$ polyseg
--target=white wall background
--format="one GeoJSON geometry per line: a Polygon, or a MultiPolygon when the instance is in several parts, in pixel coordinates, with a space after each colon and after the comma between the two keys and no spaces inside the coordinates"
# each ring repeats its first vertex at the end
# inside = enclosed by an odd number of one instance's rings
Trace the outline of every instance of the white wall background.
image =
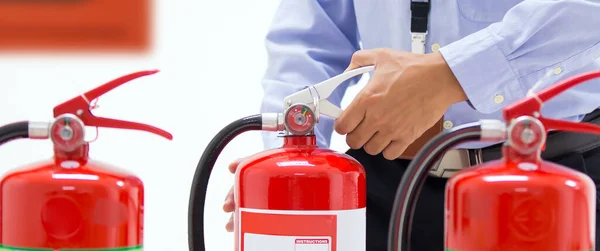
{"type": "MultiPolygon", "coordinates": [[[[159,0],[156,5],[156,46],[152,54],[146,57],[78,56],[29,57],[0,56],[0,125],[22,120],[37,120],[46,121],[52,118],[52,108],[58,104],[117,77],[140,70],[159,69],[160,73],[133,81],[100,98],[95,115],[146,123],[163,128],[175,135],[172,142],[148,133],[101,128],[98,140],[91,144],[91,157],[131,170],[145,182],[146,192],[145,219],[145,251],[176,251],[187,250],[187,214],[190,184],[197,163],[204,149],[215,133],[233,120],[258,112],[262,93],[260,82],[266,66],[266,56],[263,40],[279,0],[250,1],[240,0],[218,1],[189,1],[159,0]]],[[[251,132],[240,136],[225,149],[218,161],[210,183],[206,212],[207,251],[233,250],[232,234],[226,232],[224,226],[230,216],[222,211],[223,200],[233,181],[233,176],[227,170],[227,164],[236,158],[262,151],[260,132],[251,132]]],[[[0,149],[0,173],[27,163],[50,157],[52,153],[50,141],[22,141],[10,142],[0,149]]],[[[332,148],[344,152],[347,147],[342,137],[334,133],[332,148]]],[[[343,102],[345,106],[363,83],[351,88],[343,102]]]]}

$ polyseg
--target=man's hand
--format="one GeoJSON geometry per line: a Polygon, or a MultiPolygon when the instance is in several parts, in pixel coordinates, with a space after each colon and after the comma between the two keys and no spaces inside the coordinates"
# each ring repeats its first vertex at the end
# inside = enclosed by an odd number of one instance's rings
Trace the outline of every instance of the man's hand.
{"type": "Polygon", "coordinates": [[[429,54],[417,54],[389,49],[360,50],[354,54],[347,71],[364,66],[375,65],[375,70],[368,84],[361,90],[348,107],[335,122],[335,130],[341,135],[347,134],[346,139],[347,144],[354,150],[363,147],[368,154],[375,155],[383,152],[383,156],[389,160],[397,159],[410,144],[436,123],[443,115],[450,105],[468,99],[441,54],[437,53],[429,54]]]}
{"type": "MultiPolygon", "coordinates": [[[[233,186],[232,186],[230,190],[226,196],[225,201],[223,205],[223,210],[227,213],[231,213],[231,216],[227,223],[225,227],[228,232],[233,232],[234,230],[234,225],[233,218],[235,207],[234,197],[233,186]]],[[[229,164],[229,171],[233,174],[235,174],[236,170],[242,159],[238,159],[229,164]]]]}

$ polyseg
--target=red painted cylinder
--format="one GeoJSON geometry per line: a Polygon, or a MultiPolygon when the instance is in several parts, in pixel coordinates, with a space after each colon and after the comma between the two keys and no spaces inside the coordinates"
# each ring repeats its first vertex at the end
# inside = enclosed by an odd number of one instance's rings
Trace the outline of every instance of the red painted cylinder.
{"type": "Polygon", "coordinates": [[[141,180],[132,174],[109,165],[88,159],[88,145],[84,144],[75,150],[67,153],[55,148],[55,157],[51,160],[14,170],[4,175],[0,183],[0,244],[8,250],[97,250],[142,251],[144,188],[141,180]]]}
{"type": "Polygon", "coordinates": [[[585,251],[594,250],[595,240],[596,195],[594,182],[583,173],[549,162],[543,161],[537,156],[528,159],[516,155],[512,150],[504,148],[505,158],[461,171],[449,179],[446,192],[446,250],[459,251],[498,251],[502,250],[521,251],[585,251]]]}
{"type": "Polygon", "coordinates": [[[283,147],[262,152],[251,157],[242,162],[236,171],[234,195],[236,204],[235,227],[236,251],[275,251],[314,250],[345,251],[366,251],[366,179],[365,172],[361,164],[350,156],[317,146],[315,136],[289,136],[284,138],[283,147]]]}
{"type": "MultiPolygon", "coordinates": [[[[27,122],[27,137],[31,139],[51,139],[54,149],[54,155],[52,159],[16,169],[5,174],[0,180],[0,250],[57,251],[141,251],[143,243],[144,186],[141,180],[133,174],[115,167],[89,158],[89,145],[85,138],[85,126],[125,129],[150,132],[172,140],[171,134],[159,128],[135,122],[96,117],[90,112],[95,106],[92,102],[109,91],[131,80],[158,72],[154,70],[132,73],[113,80],[62,103],[54,108],[54,120],[50,123],[27,122]]],[[[21,132],[16,136],[23,137],[25,133],[21,132]]]]}

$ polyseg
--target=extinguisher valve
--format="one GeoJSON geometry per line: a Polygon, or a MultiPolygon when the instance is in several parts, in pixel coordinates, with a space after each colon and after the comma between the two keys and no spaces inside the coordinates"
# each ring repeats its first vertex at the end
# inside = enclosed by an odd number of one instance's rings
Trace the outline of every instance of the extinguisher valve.
{"type": "Polygon", "coordinates": [[[515,150],[521,154],[525,155],[532,154],[541,149],[545,141],[546,135],[546,131],[541,121],[536,118],[529,116],[521,116],[511,121],[508,130],[508,136],[507,145],[511,146],[515,150]]]}
{"type": "Polygon", "coordinates": [[[153,74],[158,72],[156,69],[149,71],[142,71],[129,74],[113,80],[69,100],[59,105],[54,108],[54,115],[56,120],[51,129],[50,137],[56,142],[69,145],[68,149],[73,145],[83,143],[83,130],[84,126],[112,128],[146,131],[163,137],[172,140],[173,136],[167,131],[152,126],[139,123],[106,118],[96,117],[91,113],[91,109],[95,107],[91,102],[97,99],[102,95],[117,87],[137,78],[153,74]]]}
{"type": "Polygon", "coordinates": [[[600,70],[597,70],[576,75],[552,85],[536,93],[530,90],[527,97],[504,108],[503,113],[504,120],[510,122],[509,129],[509,141],[516,150],[528,152],[533,151],[531,148],[544,148],[546,138],[545,137],[546,133],[551,130],[557,130],[583,133],[600,134],[600,126],[588,123],[573,122],[544,117],[540,112],[545,102],[565,91],[589,80],[600,78],[600,70]]]}
{"type": "Polygon", "coordinates": [[[85,144],[85,129],[84,124],[77,116],[70,114],[63,114],[55,119],[50,128],[50,137],[53,142],[55,146],[64,151],[68,152],[72,151],[85,144]]]}
{"type": "Polygon", "coordinates": [[[318,123],[321,115],[324,115],[331,118],[335,118],[339,117],[343,110],[341,108],[327,100],[332,93],[336,89],[345,82],[353,78],[371,71],[375,70],[375,66],[370,65],[368,66],[364,66],[356,69],[350,70],[292,94],[285,98],[283,104],[283,109],[285,112],[286,129],[292,130],[291,134],[303,134],[305,130],[312,130],[313,124],[304,125],[303,116],[301,115],[297,115],[297,111],[292,111],[295,107],[301,109],[305,107],[311,111],[310,120],[306,117],[308,123],[318,123]],[[288,121],[288,113],[292,112],[298,121],[288,121]]]}

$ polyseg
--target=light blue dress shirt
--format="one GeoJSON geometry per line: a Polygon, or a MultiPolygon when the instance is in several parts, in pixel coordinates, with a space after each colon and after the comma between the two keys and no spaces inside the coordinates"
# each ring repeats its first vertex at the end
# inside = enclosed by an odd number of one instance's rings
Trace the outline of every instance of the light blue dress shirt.
{"type": "MultiPolygon", "coordinates": [[[[549,76],[541,88],[572,75],[600,68],[600,0],[432,0],[426,47],[426,54],[436,50],[442,54],[465,91],[472,107],[466,101],[453,105],[445,114],[444,128],[450,129],[459,125],[485,119],[502,119],[502,108],[523,98],[531,87],[545,76],[549,76]]],[[[282,112],[282,102],[285,96],[339,74],[346,69],[354,52],[358,50],[384,47],[406,51],[411,51],[410,24],[410,0],[282,0],[274,18],[266,40],[268,56],[268,67],[263,81],[264,95],[261,112],[282,112]]],[[[583,116],[600,106],[600,81],[589,81],[556,97],[544,105],[542,112],[544,116],[572,120],[581,120],[583,116]]],[[[328,148],[333,130],[333,119],[322,116],[315,130],[319,146],[328,148]]],[[[276,132],[264,132],[263,136],[265,149],[281,147],[282,140],[276,132]]],[[[328,100],[339,106],[347,86],[357,83],[355,78],[337,89],[328,100]]],[[[475,149],[484,145],[479,142],[462,146],[475,149]]]]}

